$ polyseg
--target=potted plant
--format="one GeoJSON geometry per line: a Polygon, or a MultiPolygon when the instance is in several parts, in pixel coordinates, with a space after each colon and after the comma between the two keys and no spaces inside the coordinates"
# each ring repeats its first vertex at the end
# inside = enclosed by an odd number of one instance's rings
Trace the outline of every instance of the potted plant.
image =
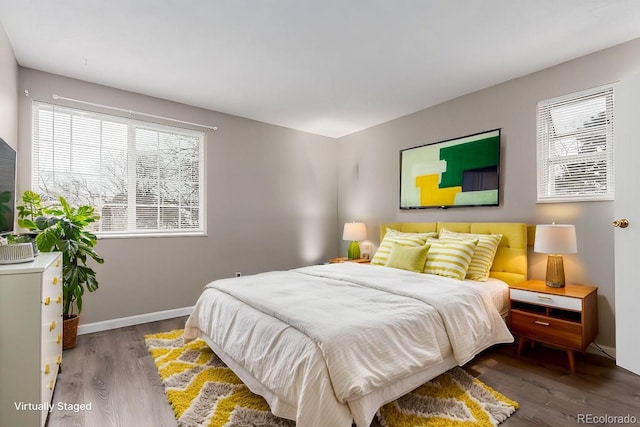
{"type": "Polygon", "coordinates": [[[33,251],[34,256],[39,253],[36,242],[34,234],[24,234],[20,235],[12,234],[7,236],[7,244],[22,244],[29,243],[32,245],[33,251]]]}
{"type": "Polygon", "coordinates": [[[22,196],[22,204],[17,207],[19,226],[36,233],[36,242],[38,249],[42,252],[60,251],[63,255],[63,349],[72,348],[75,344],[79,315],[82,310],[82,299],[85,289],[92,292],[98,289],[98,282],[96,278],[96,272],[86,263],[89,258],[100,264],[105,261],[93,250],[97,242],[97,237],[86,228],[100,218],[92,206],[84,205],[76,208],[71,206],[63,196],[58,197],[59,205],[49,206],[43,206],[41,196],[33,191],[25,191],[22,196]]]}

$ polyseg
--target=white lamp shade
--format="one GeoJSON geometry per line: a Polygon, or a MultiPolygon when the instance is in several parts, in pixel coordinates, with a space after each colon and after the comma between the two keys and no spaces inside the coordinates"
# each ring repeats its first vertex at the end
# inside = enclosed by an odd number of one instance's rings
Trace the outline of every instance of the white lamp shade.
{"type": "Polygon", "coordinates": [[[564,254],[577,253],[577,245],[575,229],[575,225],[559,224],[551,224],[547,225],[537,225],[536,228],[534,248],[534,252],[552,254],[564,254]]]}
{"type": "Polygon", "coordinates": [[[360,241],[366,239],[366,228],[364,223],[359,223],[354,222],[350,223],[345,223],[343,233],[343,240],[352,241],[360,241]]]}

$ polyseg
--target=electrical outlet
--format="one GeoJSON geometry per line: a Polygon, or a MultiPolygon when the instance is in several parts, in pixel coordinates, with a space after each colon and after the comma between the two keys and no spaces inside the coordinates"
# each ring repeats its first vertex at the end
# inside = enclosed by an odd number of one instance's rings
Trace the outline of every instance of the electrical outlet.
{"type": "Polygon", "coordinates": [[[242,273],[240,272],[236,272],[235,275],[235,277],[241,277],[242,275],[242,273]]]}
{"type": "Polygon", "coordinates": [[[372,249],[372,244],[368,242],[361,244],[361,249],[362,249],[361,253],[361,257],[365,259],[369,259],[371,255],[372,249]]]}

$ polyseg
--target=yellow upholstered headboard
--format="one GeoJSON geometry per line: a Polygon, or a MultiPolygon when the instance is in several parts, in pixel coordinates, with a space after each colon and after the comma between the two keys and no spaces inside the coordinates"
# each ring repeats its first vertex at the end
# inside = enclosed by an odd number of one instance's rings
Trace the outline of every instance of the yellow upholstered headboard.
{"type": "Polygon", "coordinates": [[[490,276],[504,281],[509,284],[513,284],[527,280],[527,225],[523,223],[474,223],[452,222],[432,222],[430,223],[388,223],[380,225],[380,239],[383,239],[387,228],[393,229],[404,232],[438,232],[443,228],[456,232],[483,234],[503,234],[491,269],[490,276]]]}

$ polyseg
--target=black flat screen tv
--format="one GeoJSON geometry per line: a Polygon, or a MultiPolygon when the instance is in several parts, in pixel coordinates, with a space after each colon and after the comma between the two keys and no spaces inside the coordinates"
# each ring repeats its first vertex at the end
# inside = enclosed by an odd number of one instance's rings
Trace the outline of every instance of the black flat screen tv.
{"type": "Polygon", "coordinates": [[[478,206],[499,206],[500,136],[500,128],[471,135],[406,149],[400,151],[400,209],[444,208],[478,206]]]}
{"type": "Polygon", "coordinates": [[[14,227],[15,202],[16,186],[16,151],[0,137],[0,235],[12,234],[14,227]]]}

